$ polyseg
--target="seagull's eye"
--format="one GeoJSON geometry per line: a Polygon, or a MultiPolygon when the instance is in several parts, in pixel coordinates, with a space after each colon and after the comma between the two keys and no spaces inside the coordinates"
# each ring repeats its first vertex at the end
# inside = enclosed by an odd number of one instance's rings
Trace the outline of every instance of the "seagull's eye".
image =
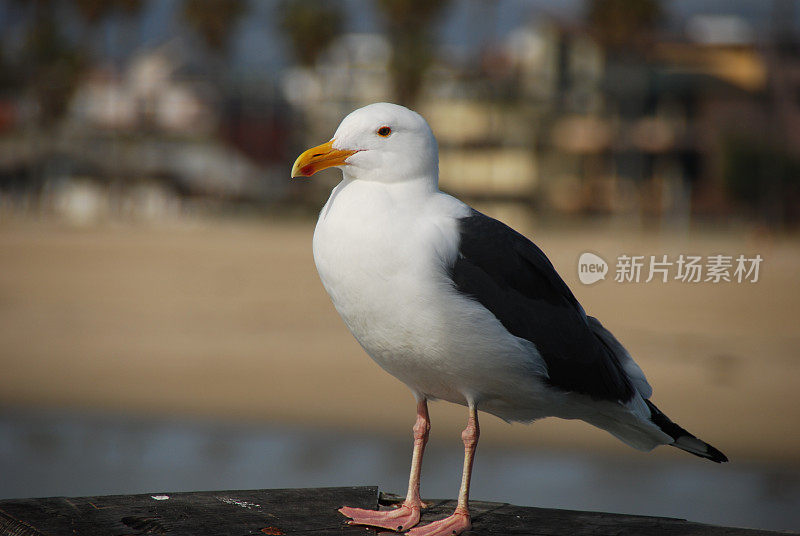
{"type": "Polygon", "coordinates": [[[388,137],[392,132],[391,128],[387,126],[382,126],[377,130],[377,134],[380,136],[384,137],[388,137]]]}

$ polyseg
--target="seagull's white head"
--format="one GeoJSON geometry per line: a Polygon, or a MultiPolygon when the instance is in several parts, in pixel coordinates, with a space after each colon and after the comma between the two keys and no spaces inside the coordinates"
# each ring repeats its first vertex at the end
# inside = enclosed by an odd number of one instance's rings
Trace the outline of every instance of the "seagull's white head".
{"type": "Polygon", "coordinates": [[[420,179],[430,181],[435,185],[438,180],[438,150],[435,138],[425,119],[417,113],[402,106],[388,103],[375,103],[353,111],[342,120],[331,141],[306,151],[297,158],[292,169],[292,177],[310,176],[320,170],[335,166],[342,170],[346,178],[389,183],[420,179]]]}

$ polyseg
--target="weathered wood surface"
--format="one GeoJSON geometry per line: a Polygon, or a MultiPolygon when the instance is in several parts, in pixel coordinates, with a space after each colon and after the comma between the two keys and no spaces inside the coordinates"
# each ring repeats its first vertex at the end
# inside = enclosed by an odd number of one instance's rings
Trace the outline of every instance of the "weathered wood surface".
{"type": "MultiPolygon", "coordinates": [[[[91,536],[167,535],[174,536],[272,534],[354,535],[375,534],[375,530],[346,525],[337,509],[343,505],[370,508],[379,507],[379,497],[377,487],[200,492],[70,498],[17,499],[0,501],[0,536],[78,535],[91,536]]],[[[467,535],[562,535],[732,536],[774,536],[782,533],[711,526],[676,519],[523,507],[506,504],[475,501],[471,503],[473,514],[473,528],[467,535]]],[[[454,501],[430,501],[423,515],[423,523],[450,515],[455,505],[454,501]]],[[[380,508],[391,508],[399,499],[391,495],[381,495],[380,508]]]]}
{"type": "Polygon", "coordinates": [[[344,526],[342,515],[336,510],[346,503],[365,508],[374,508],[377,504],[378,492],[376,487],[334,488],[201,492],[71,498],[49,498],[0,501],[0,535],[7,536],[73,535],[90,536],[164,535],[175,536],[242,536],[250,534],[262,536],[266,534],[364,535],[364,528],[344,526]]]}
{"type": "MultiPolygon", "coordinates": [[[[473,525],[472,530],[464,534],[469,536],[486,535],[567,536],[767,536],[787,535],[787,532],[778,532],[716,526],[691,522],[680,519],[607,513],[516,506],[505,503],[470,501],[473,525]]],[[[422,524],[448,516],[454,509],[457,502],[450,500],[438,501],[427,501],[427,507],[422,516],[422,524]]],[[[390,507],[392,503],[401,503],[403,498],[382,494],[381,501],[382,507],[390,507]]]]}

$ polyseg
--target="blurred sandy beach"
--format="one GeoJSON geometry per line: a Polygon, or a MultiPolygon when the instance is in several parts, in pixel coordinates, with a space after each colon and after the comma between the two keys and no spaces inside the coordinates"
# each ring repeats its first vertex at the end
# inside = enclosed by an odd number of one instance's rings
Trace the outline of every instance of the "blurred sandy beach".
{"type": "MultiPolygon", "coordinates": [[[[408,435],[413,419],[413,401],[407,388],[376,366],[353,339],[334,310],[317,277],[311,253],[311,221],[234,220],[150,225],[114,224],[69,228],[50,223],[10,220],[0,226],[0,404],[6,407],[89,408],[163,416],[198,416],[279,423],[297,422],[321,428],[408,435]]],[[[655,389],[653,400],[678,423],[726,452],[732,460],[772,461],[792,465],[800,464],[800,394],[797,389],[800,370],[798,319],[800,315],[799,245],[795,237],[762,237],[746,231],[697,231],[689,233],[627,232],[616,227],[583,225],[577,227],[529,226],[521,228],[543,248],[589,313],[600,318],[632,352],[655,389]],[[577,281],[577,258],[583,251],[593,251],[611,262],[620,254],[759,254],[764,258],[758,283],[615,283],[612,276],[590,287],[577,281]]],[[[484,443],[518,447],[562,447],[575,452],[594,449],[641,459],[645,456],[583,423],[547,420],[532,426],[510,425],[488,415],[482,422],[484,443]]],[[[465,417],[463,408],[441,403],[431,407],[435,438],[456,437],[465,417]]],[[[672,449],[657,449],[655,456],[672,459],[683,455],[672,449]]]]}

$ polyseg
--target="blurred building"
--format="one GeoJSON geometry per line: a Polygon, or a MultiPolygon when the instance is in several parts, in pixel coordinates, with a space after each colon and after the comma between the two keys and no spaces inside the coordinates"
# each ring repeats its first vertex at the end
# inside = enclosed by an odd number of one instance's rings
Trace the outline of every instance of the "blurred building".
{"type": "MultiPolygon", "coordinates": [[[[0,206],[13,211],[59,214],[76,223],[88,223],[107,218],[126,217],[149,219],[171,217],[233,203],[269,204],[285,199],[287,192],[285,162],[287,157],[285,105],[267,93],[267,99],[243,87],[222,91],[201,59],[192,55],[187,46],[176,40],[161,46],[138,51],[120,70],[107,63],[90,67],[79,79],[64,120],[49,132],[37,131],[33,125],[22,122],[9,128],[10,134],[0,139],[0,206]]],[[[11,110],[20,108],[22,101],[9,101],[11,110]]]]}
{"type": "MultiPolygon", "coordinates": [[[[441,47],[425,75],[422,90],[414,105],[431,123],[440,144],[441,187],[462,197],[557,214],[641,216],[684,225],[694,216],[758,218],[778,225],[800,221],[800,48],[792,14],[777,13],[771,32],[757,31],[739,15],[700,15],[654,30],[650,46],[634,51],[611,50],[600,43],[591,23],[578,18],[533,17],[467,51],[441,47]]],[[[229,72],[222,56],[204,53],[179,30],[168,42],[155,46],[138,46],[123,60],[96,58],[78,75],[64,121],[44,132],[35,120],[40,113],[31,92],[0,93],[0,205],[46,211],[67,204],[51,200],[71,176],[99,192],[101,211],[112,215],[132,204],[122,198],[142,184],[171,202],[149,204],[167,207],[257,205],[300,202],[315,206],[329,185],[323,182],[299,189],[286,181],[286,169],[298,151],[325,138],[346,113],[371,102],[393,100],[391,40],[382,33],[365,31],[335,35],[311,65],[289,64],[274,72],[229,72]]]]}
{"type": "MultiPolygon", "coordinates": [[[[769,166],[769,151],[779,153],[783,168],[777,175],[791,178],[799,149],[798,54],[790,54],[795,37],[758,39],[749,24],[738,16],[702,16],[690,18],[682,31],[659,34],[652,48],[641,54],[610,54],[592,38],[589,28],[579,21],[544,18],[522,24],[498,43],[489,43],[477,61],[459,62],[442,55],[428,73],[420,102],[416,106],[428,119],[440,143],[441,187],[462,196],[572,214],[633,214],[685,225],[694,214],[706,216],[754,215],[760,203],[772,207],[776,200],[747,194],[748,188],[782,191],[789,196],[779,203],[787,214],[798,209],[797,189],[788,192],[769,166]],[[742,177],[736,161],[747,160],[749,177],[742,177]]],[[[314,69],[291,68],[283,77],[284,96],[315,125],[329,125],[354,108],[370,102],[391,99],[391,88],[386,85],[390,49],[381,35],[356,34],[339,37],[314,69]]],[[[313,132],[313,140],[323,139],[330,132],[313,132]]]]}
{"type": "Polygon", "coordinates": [[[168,44],[157,48],[140,51],[131,61],[124,72],[118,73],[110,66],[99,66],[91,69],[83,78],[75,93],[71,105],[72,120],[89,128],[128,130],[147,129],[182,135],[206,136],[213,132],[219,117],[213,105],[215,96],[207,76],[185,73],[189,66],[180,60],[178,53],[168,44]]]}

